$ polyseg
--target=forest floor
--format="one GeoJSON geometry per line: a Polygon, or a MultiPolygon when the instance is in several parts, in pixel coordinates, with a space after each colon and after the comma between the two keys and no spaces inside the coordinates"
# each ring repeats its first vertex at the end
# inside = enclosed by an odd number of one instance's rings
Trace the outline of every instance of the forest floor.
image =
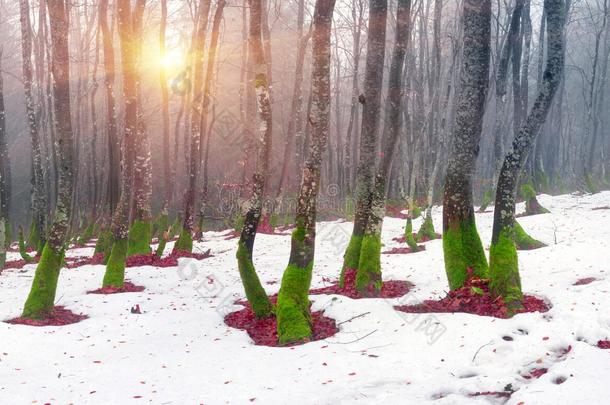
{"type": "MultiPolygon", "coordinates": [[[[524,292],[545,299],[552,307],[548,312],[520,314],[508,320],[461,313],[410,314],[398,312],[392,307],[445,297],[447,288],[441,240],[427,241],[425,250],[411,254],[382,255],[384,280],[407,280],[415,285],[403,298],[354,300],[340,295],[311,295],[312,309],[336,320],[340,332],[329,338],[290,348],[255,346],[245,331],[229,328],[224,321],[225,314],[243,308],[233,303],[243,297],[235,256],[237,240],[225,240],[227,232],[206,232],[203,242],[196,244],[196,252],[211,249],[213,256],[204,260],[180,259],[178,268],[133,267],[126,270],[128,280],[146,289],[142,292],[107,295],[86,294],[101,285],[105,266],[89,265],[61,271],[56,303],[88,318],[76,324],[58,327],[34,327],[0,322],[0,404],[136,403],[175,404],[292,403],[296,404],[401,403],[467,404],[479,403],[538,404],[578,403],[607,404],[610,397],[610,351],[598,347],[598,342],[610,340],[610,209],[597,209],[609,205],[610,191],[590,196],[542,196],[538,199],[551,213],[518,219],[526,231],[549,246],[519,253],[524,292]],[[129,310],[138,304],[142,313],[136,315],[129,310]]],[[[351,223],[338,221],[319,223],[312,289],[328,286],[338,278],[342,255],[351,231],[351,223]]],[[[269,294],[277,292],[290,250],[290,236],[257,235],[254,263],[269,294]]],[[[28,265],[21,270],[9,269],[0,274],[0,321],[18,317],[32,281],[35,265],[28,265]]],[[[404,220],[386,218],[383,231],[384,251],[401,245],[392,238],[402,235],[404,220]]],[[[489,246],[493,213],[476,214],[484,246],[489,246]]],[[[93,248],[69,250],[68,255],[91,255],[93,248]]],[[[433,211],[436,230],[441,231],[441,209],[433,211]]],[[[416,231],[422,221],[413,221],[416,231]]]]}

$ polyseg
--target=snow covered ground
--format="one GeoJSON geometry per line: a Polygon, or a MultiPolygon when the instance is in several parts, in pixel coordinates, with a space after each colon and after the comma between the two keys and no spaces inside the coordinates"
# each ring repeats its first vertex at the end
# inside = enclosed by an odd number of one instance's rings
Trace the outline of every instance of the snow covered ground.
{"type": "MultiPolygon", "coordinates": [[[[245,331],[228,328],[223,321],[224,314],[240,308],[232,303],[243,296],[235,258],[236,240],[224,240],[223,233],[208,233],[196,249],[212,249],[213,257],[199,262],[182,258],[178,268],[127,268],[127,279],[146,288],[145,292],[110,295],[89,295],[85,292],[101,286],[104,266],[89,266],[62,270],[56,302],[90,318],[70,326],[37,328],[0,322],[0,404],[118,404],[129,403],[176,404],[280,404],[423,403],[446,404],[500,403],[517,404],[610,404],[610,351],[596,347],[597,341],[610,338],[610,210],[591,210],[610,203],[610,191],[590,196],[540,196],[540,201],[552,213],[519,219],[525,230],[550,246],[535,251],[519,252],[524,292],[546,298],[552,305],[550,312],[522,314],[507,320],[464,314],[407,314],[395,311],[392,306],[444,297],[447,287],[443,265],[441,240],[429,242],[425,251],[407,255],[382,255],[384,279],[410,280],[416,287],[403,298],[354,300],[341,296],[312,296],[314,310],[322,309],[340,324],[340,332],[329,339],[291,348],[254,347],[245,331]],[[509,399],[490,395],[470,396],[476,393],[503,391],[507,388],[515,391],[509,399]],[[574,287],[576,280],[592,277],[598,281],[574,287]],[[131,314],[130,308],[138,303],[144,314],[131,314]],[[538,378],[525,378],[541,369],[549,370],[538,378]]],[[[351,223],[329,222],[319,224],[316,258],[312,288],[324,286],[337,279],[341,257],[351,229],[351,223]]],[[[255,265],[269,293],[276,293],[289,253],[289,236],[257,235],[255,265]]],[[[0,277],[0,321],[19,316],[32,280],[35,265],[28,265],[22,270],[5,270],[0,277]]],[[[387,218],[382,236],[387,249],[399,245],[391,239],[402,234],[404,220],[387,218]]],[[[476,214],[484,245],[489,246],[493,213],[476,214]]],[[[440,209],[433,211],[436,230],[441,228],[440,209]]],[[[71,255],[90,254],[92,249],[69,251],[71,255]]]]}

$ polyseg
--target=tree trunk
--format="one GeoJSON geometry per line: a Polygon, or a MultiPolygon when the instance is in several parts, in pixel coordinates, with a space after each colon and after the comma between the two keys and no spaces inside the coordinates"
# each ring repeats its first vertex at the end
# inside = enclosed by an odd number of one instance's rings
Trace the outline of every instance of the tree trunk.
{"type": "Polygon", "coordinates": [[[22,66],[26,108],[26,115],[31,141],[33,166],[32,181],[32,211],[33,215],[31,232],[28,244],[40,253],[45,243],[46,238],[47,206],[47,201],[44,184],[44,178],[42,164],[42,157],[40,143],[40,137],[33,91],[33,71],[31,58],[32,50],[32,29],[30,21],[30,9],[28,0],[20,0],[19,4],[20,8],[20,19],[22,46],[22,66]]]}
{"type": "Polygon", "coordinates": [[[488,265],[476,226],[473,205],[473,178],[475,165],[479,150],[488,84],[491,34],[491,4],[489,0],[478,1],[474,0],[464,0],[462,17],[464,44],[460,77],[460,87],[457,99],[456,122],[453,134],[453,141],[448,160],[443,203],[443,247],[446,272],[451,290],[461,288],[471,272],[473,276],[486,277],[488,270],[488,265]]]}
{"type": "Polygon", "coordinates": [[[118,0],[117,6],[118,14],[118,27],[121,51],[121,60],[123,75],[124,124],[122,162],[122,177],[120,198],[113,216],[111,227],[113,238],[113,246],[107,262],[106,270],[103,282],[103,287],[123,288],[124,284],[124,273],[129,241],[129,216],[131,205],[131,190],[134,177],[135,145],[138,128],[138,87],[137,83],[139,79],[137,59],[138,47],[134,24],[132,18],[133,14],[129,0],[118,0]]]}
{"type": "Polygon", "coordinates": [[[114,89],[115,67],[113,40],[113,36],[108,24],[108,0],[100,0],[99,7],[99,22],[102,33],[103,41],[104,66],[105,74],[104,79],[106,103],[106,129],[108,165],[108,179],[106,195],[106,208],[111,214],[116,211],[118,202],[120,197],[120,141],[118,135],[116,106],[114,89]]]}
{"type": "Polygon", "coordinates": [[[258,113],[260,118],[259,133],[257,139],[258,148],[256,166],[252,179],[253,187],[251,196],[247,206],[244,224],[238,245],[237,256],[239,271],[248,300],[258,318],[268,317],[271,313],[272,307],[256,273],[252,260],[253,249],[258,225],[261,218],[263,200],[267,181],[269,174],[269,168],[272,146],[272,116],[267,69],[261,36],[262,6],[262,0],[250,0],[250,25],[249,29],[250,51],[252,58],[252,67],[254,74],[254,84],[258,113]]]}
{"type": "MultiPolygon", "coordinates": [[[[352,235],[344,256],[344,260],[341,275],[341,283],[343,283],[344,275],[346,271],[358,269],[363,239],[371,209],[372,198],[374,186],[375,165],[380,116],[380,106],[384,67],[387,12],[387,0],[371,0],[369,4],[369,19],[367,53],[365,73],[364,92],[359,98],[360,103],[363,104],[362,123],[362,131],[360,143],[360,155],[358,168],[356,192],[356,209],[352,235]]],[[[363,280],[365,288],[369,283],[363,280]]]]}
{"type": "MultiPolygon", "coordinates": [[[[169,105],[169,94],[166,69],[163,65],[160,70],[160,82],[162,105],[162,127],[163,149],[164,196],[164,200],[162,210],[162,214],[165,218],[164,222],[167,222],[168,211],[171,205],[174,187],[170,159],[170,128],[169,105]]],[[[167,0],[161,0],[161,18],[159,34],[160,57],[164,58],[166,54],[166,32],[168,11],[167,6],[167,0]]]]}
{"type": "Polygon", "coordinates": [[[40,319],[49,314],[53,308],[59,272],[63,262],[66,238],[70,221],[73,192],[73,137],[71,123],[69,59],[68,37],[69,29],[68,15],[64,1],[58,1],[47,2],[49,15],[52,49],[53,96],[54,101],[55,119],[54,123],[58,139],[59,167],[59,180],[58,197],[54,219],[48,239],[37,267],[30,293],[24,307],[22,317],[32,319],[40,319]]]}
{"type": "Polygon", "coordinates": [[[357,271],[356,286],[362,295],[378,295],[381,288],[381,234],[385,212],[388,177],[401,129],[401,122],[400,115],[403,96],[403,67],[410,34],[410,16],[411,0],[398,0],[395,41],[389,75],[389,87],[385,120],[387,127],[387,135],[384,140],[381,161],[375,177],[371,198],[371,206],[362,242],[357,271]]]}
{"type": "Polygon", "coordinates": [[[335,0],[317,0],[314,12],[312,89],[312,107],[308,122],[313,127],[308,158],[305,163],[297,206],[296,220],[297,228],[292,232],[290,262],[284,273],[277,303],[277,325],[279,344],[285,344],[308,340],[312,334],[311,316],[309,306],[308,292],[310,288],[315,252],[316,214],[317,197],[319,189],[322,157],[324,153],[329,132],[330,120],[330,74],[331,54],[330,43],[332,19],[335,4],[335,0]]]}
{"type": "Polygon", "coordinates": [[[2,71],[2,61],[3,51],[0,46],[0,269],[3,269],[6,259],[6,250],[10,242],[10,228],[9,215],[10,191],[10,159],[8,153],[6,125],[6,113],[4,101],[4,89],[2,71]]]}
{"type": "Polygon", "coordinates": [[[187,191],[185,197],[183,228],[179,238],[174,247],[175,252],[182,251],[191,252],[193,244],[193,232],[195,228],[195,206],[199,173],[201,164],[201,134],[203,130],[202,126],[203,70],[205,43],[211,5],[211,0],[201,0],[199,6],[198,17],[193,40],[192,53],[194,74],[193,89],[192,110],[190,114],[190,152],[188,172],[189,178],[187,191]]]}
{"type": "Polygon", "coordinates": [[[513,150],[506,155],[500,174],[496,194],[492,241],[490,251],[490,276],[491,280],[490,289],[493,295],[502,296],[511,311],[521,307],[522,296],[515,242],[515,206],[519,174],[536,137],[545,120],[562,77],[564,66],[564,43],[565,5],[563,0],[544,0],[544,7],[546,15],[548,44],[547,59],[542,81],[535,101],[530,112],[513,141],[513,150]]]}

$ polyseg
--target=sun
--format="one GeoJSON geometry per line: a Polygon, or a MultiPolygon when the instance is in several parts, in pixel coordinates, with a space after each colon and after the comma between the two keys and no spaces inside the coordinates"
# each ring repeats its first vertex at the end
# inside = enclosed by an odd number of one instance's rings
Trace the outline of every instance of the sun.
{"type": "Polygon", "coordinates": [[[175,71],[180,70],[185,67],[186,63],[186,59],[184,53],[180,50],[170,50],[165,53],[165,55],[161,56],[160,55],[159,66],[167,71],[175,71]]]}

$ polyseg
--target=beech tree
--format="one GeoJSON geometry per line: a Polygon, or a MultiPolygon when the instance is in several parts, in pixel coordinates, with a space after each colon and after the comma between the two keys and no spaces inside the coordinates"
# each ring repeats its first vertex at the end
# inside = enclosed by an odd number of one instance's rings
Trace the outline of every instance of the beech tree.
{"type": "Polygon", "coordinates": [[[120,42],[123,77],[124,123],[123,143],[121,195],[112,219],[111,228],[113,240],[112,249],[106,265],[106,270],[103,281],[103,287],[123,288],[125,266],[129,245],[129,218],[131,203],[132,184],[134,180],[134,172],[136,140],[138,129],[138,103],[138,46],[136,42],[139,38],[135,31],[139,24],[136,19],[141,18],[145,4],[145,0],[138,0],[135,9],[131,8],[130,0],[117,0],[117,17],[120,42]]]}
{"type": "Polygon", "coordinates": [[[376,151],[379,129],[381,93],[384,67],[386,29],[387,11],[387,0],[371,0],[369,4],[369,19],[367,52],[365,72],[364,93],[360,95],[359,100],[363,106],[362,119],[362,130],[360,144],[360,158],[358,166],[356,194],[356,208],[352,235],[344,256],[344,261],[341,273],[341,280],[343,284],[345,272],[357,270],[359,274],[357,284],[358,289],[363,292],[370,285],[380,284],[379,275],[370,274],[370,268],[360,272],[358,268],[361,255],[374,257],[375,246],[376,242],[368,239],[364,247],[370,250],[362,253],[367,223],[370,216],[374,182],[376,151]]]}
{"type": "Polygon", "coordinates": [[[502,296],[509,309],[514,311],[522,306],[522,297],[515,240],[515,206],[519,174],[537,136],[548,114],[554,96],[559,86],[564,68],[564,55],[565,39],[564,35],[565,13],[565,4],[563,0],[545,0],[544,5],[548,43],[546,65],[539,90],[531,110],[514,139],[512,145],[512,151],[506,155],[498,180],[495,202],[494,220],[490,253],[490,291],[496,296],[502,296]]]}
{"type": "Polygon", "coordinates": [[[53,309],[59,273],[64,260],[65,244],[72,212],[73,182],[73,137],[71,121],[69,52],[68,43],[69,24],[67,2],[60,0],[46,2],[49,15],[52,52],[52,61],[54,121],[55,130],[57,134],[59,169],[58,195],[54,218],[50,231],[39,262],[37,266],[31,289],[24,306],[22,317],[30,319],[40,319],[48,315],[53,309]]]}
{"type": "Polygon", "coordinates": [[[4,85],[2,71],[2,64],[3,50],[0,46],[0,269],[2,269],[6,260],[6,249],[10,243],[10,230],[9,213],[10,191],[10,161],[8,153],[6,123],[6,113],[4,99],[4,85]]]}
{"type": "Polygon", "coordinates": [[[476,226],[473,203],[473,178],[476,160],[478,154],[489,79],[491,32],[491,1],[464,0],[462,9],[463,39],[464,46],[460,71],[460,84],[457,100],[456,120],[451,148],[448,159],[443,200],[443,247],[446,272],[451,290],[461,288],[471,272],[473,276],[484,278],[488,275],[488,264],[476,226]]]}
{"type": "Polygon", "coordinates": [[[255,239],[258,226],[261,219],[263,200],[267,183],[272,146],[272,112],[269,89],[269,81],[262,41],[262,0],[250,0],[249,53],[252,58],[251,68],[254,73],[254,85],[256,97],[256,104],[260,121],[259,129],[257,140],[257,155],[256,166],[252,178],[252,192],[245,209],[245,219],[238,244],[237,257],[239,270],[246,295],[257,317],[262,318],[270,316],[272,311],[272,306],[258,277],[252,259],[255,239]]]}
{"type": "Polygon", "coordinates": [[[316,221],[316,207],[319,188],[322,157],[325,151],[329,131],[331,99],[330,100],[331,29],[335,0],[317,0],[313,18],[312,50],[313,54],[312,87],[312,106],[308,121],[312,131],[309,153],[303,169],[303,173],[299,195],[297,202],[296,227],[292,234],[290,259],[283,276],[276,309],[279,344],[284,344],[308,340],[311,336],[312,332],[308,293],[310,287],[315,253],[316,221]]]}

